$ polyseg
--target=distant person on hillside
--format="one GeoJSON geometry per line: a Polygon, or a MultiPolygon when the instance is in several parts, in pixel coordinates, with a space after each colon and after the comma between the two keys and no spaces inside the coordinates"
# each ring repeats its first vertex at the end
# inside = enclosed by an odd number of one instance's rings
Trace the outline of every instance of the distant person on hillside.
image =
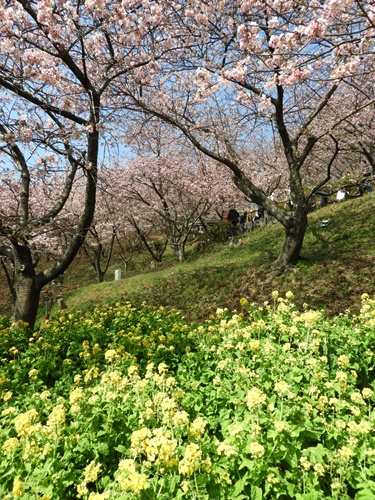
{"type": "Polygon", "coordinates": [[[265,208],[263,206],[259,205],[257,211],[257,216],[259,219],[263,219],[265,214],[265,208]]]}
{"type": "Polygon", "coordinates": [[[359,189],[357,193],[360,197],[364,195],[362,194],[369,193],[367,194],[372,193],[372,187],[370,182],[368,181],[364,181],[364,182],[360,184],[359,189]]]}
{"type": "Polygon", "coordinates": [[[244,234],[245,233],[248,216],[248,212],[246,210],[240,217],[240,225],[242,234],[244,234]]]}
{"type": "Polygon", "coordinates": [[[227,220],[231,223],[232,227],[232,239],[234,239],[237,234],[239,221],[240,217],[239,213],[235,208],[231,208],[228,213],[227,218],[227,220]]]}
{"type": "Polygon", "coordinates": [[[328,196],[326,195],[322,195],[320,203],[320,205],[322,208],[328,205],[328,196]]]}
{"type": "Polygon", "coordinates": [[[228,220],[230,221],[233,226],[237,226],[240,217],[239,213],[235,208],[231,208],[228,213],[228,220]]]}
{"type": "Polygon", "coordinates": [[[248,222],[249,226],[248,226],[250,231],[254,231],[255,227],[256,210],[254,208],[253,211],[252,209],[248,215],[248,222]]]}

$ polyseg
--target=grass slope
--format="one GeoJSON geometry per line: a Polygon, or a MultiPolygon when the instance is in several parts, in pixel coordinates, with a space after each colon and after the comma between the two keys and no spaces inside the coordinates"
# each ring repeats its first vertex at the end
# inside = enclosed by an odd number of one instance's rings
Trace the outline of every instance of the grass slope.
{"type": "MultiPolygon", "coordinates": [[[[355,311],[359,310],[361,294],[365,292],[375,296],[375,278],[374,274],[375,254],[374,242],[375,222],[375,195],[369,195],[329,206],[309,214],[309,223],[302,252],[302,258],[295,267],[278,277],[270,276],[270,266],[281,249],[283,242],[283,228],[278,224],[259,229],[244,236],[239,245],[214,244],[199,254],[190,249],[187,261],[177,265],[170,256],[155,270],[149,271],[150,258],[145,253],[134,257],[133,271],[124,273],[121,281],[106,281],[101,284],[94,283],[94,272],[82,258],[78,258],[66,274],[64,285],[61,291],[70,309],[87,309],[98,303],[115,303],[126,299],[137,305],[142,303],[179,309],[188,320],[200,320],[206,318],[219,307],[237,308],[240,298],[245,297],[251,302],[261,302],[269,299],[270,292],[275,289],[283,293],[291,289],[299,300],[314,308],[324,308],[328,314],[337,314],[348,309],[355,311]],[[330,224],[326,228],[319,227],[322,219],[330,219],[330,224]]],[[[108,280],[112,279],[115,267],[121,267],[121,263],[115,261],[107,276],[108,280]]],[[[4,310],[4,291],[0,312],[4,310]]]]}

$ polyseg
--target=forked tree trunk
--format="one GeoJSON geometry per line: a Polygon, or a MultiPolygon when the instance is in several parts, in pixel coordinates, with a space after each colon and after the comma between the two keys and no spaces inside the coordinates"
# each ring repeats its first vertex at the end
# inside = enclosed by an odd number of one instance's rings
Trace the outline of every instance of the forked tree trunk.
{"type": "Polygon", "coordinates": [[[177,253],[178,260],[180,263],[185,261],[186,257],[185,252],[185,244],[180,244],[177,253]]]}
{"type": "Polygon", "coordinates": [[[176,242],[171,242],[171,247],[174,254],[180,263],[184,262],[185,260],[185,244],[180,241],[176,242]]]}
{"type": "Polygon", "coordinates": [[[303,213],[292,219],[289,226],[285,228],[285,238],[283,247],[273,266],[275,270],[281,273],[289,266],[295,265],[299,258],[303,243],[307,227],[307,213],[303,213]]]}
{"type": "Polygon", "coordinates": [[[96,279],[97,283],[103,283],[104,281],[104,277],[105,273],[103,273],[100,269],[96,269],[96,279]]]}
{"type": "Polygon", "coordinates": [[[177,258],[180,263],[184,262],[186,259],[185,246],[186,248],[187,236],[174,239],[172,235],[172,239],[170,243],[171,245],[172,250],[174,254],[177,258]]]}
{"type": "Polygon", "coordinates": [[[14,263],[14,288],[15,294],[13,306],[13,323],[16,327],[20,321],[27,324],[32,330],[35,324],[38,308],[41,288],[38,284],[32,254],[30,248],[26,246],[15,244],[14,263]]]}

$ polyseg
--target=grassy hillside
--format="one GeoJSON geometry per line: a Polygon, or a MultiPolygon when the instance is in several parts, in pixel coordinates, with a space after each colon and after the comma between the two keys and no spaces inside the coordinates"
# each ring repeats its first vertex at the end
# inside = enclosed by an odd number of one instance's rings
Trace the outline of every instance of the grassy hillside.
{"type": "MultiPolygon", "coordinates": [[[[219,307],[238,308],[239,298],[246,297],[249,301],[261,302],[269,299],[271,291],[276,289],[283,293],[291,289],[299,300],[314,308],[324,308],[330,314],[337,314],[348,309],[355,311],[359,309],[361,294],[365,292],[375,296],[375,278],[374,274],[375,254],[374,240],[375,226],[375,195],[368,195],[363,197],[331,205],[310,214],[301,260],[296,266],[279,277],[270,276],[270,266],[283,245],[283,228],[278,224],[259,229],[244,236],[238,245],[216,244],[199,253],[190,247],[187,262],[177,265],[170,254],[154,271],[150,269],[150,258],[146,253],[135,256],[132,271],[122,272],[123,280],[113,282],[114,268],[121,267],[121,263],[115,260],[104,283],[96,284],[94,272],[81,255],[66,273],[64,284],[59,290],[53,290],[53,294],[62,293],[69,309],[86,309],[97,303],[114,303],[125,300],[138,305],[145,301],[151,305],[160,305],[181,310],[187,319],[199,320],[207,317],[219,307]],[[324,219],[330,219],[329,225],[323,229],[319,223],[324,219]]],[[[2,282],[2,293],[1,312],[6,311],[6,291],[2,282]]],[[[54,304],[52,314],[58,308],[54,304]]]]}

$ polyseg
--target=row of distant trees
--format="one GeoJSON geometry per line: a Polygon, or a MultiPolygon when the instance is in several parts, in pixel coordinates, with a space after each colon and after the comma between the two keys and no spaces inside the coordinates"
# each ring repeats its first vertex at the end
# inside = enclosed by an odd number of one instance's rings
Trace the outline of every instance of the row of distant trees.
{"type": "MultiPolygon", "coordinates": [[[[219,0],[210,3],[202,0],[166,1],[68,0],[64,2],[44,0],[10,0],[0,5],[0,82],[2,105],[0,112],[0,134],[2,158],[2,197],[0,207],[0,254],[12,265],[14,321],[22,320],[34,326],[41,289],[69,267],[90,231],[95,231],[93,224],[99,188],[105,193],[121,192],[131,177],[132,196],[123,196],[131,204],[148,202],[151,210],[158,198],[164,211],[174,212],[170,199],[159,194],[156,182],[151,199],[144,198],[140,178],[142,168],[157,172],[166,168],[185,185],[185,193],[206,192],[201,170],[211,179],[213,209],[217,182],[223,182],[223,192],[232,182],[246,198],[263,207],[285,227],[285,243],[273,267],[279,273],[298,260],[307,224],[307,216],[315,195],[343,173],[351,181],[361,173],[362,158],[374,170],[375,162],[373,122],[374,118],[375,12],[373,3],[356,0],[309,1],[219,0]],[[285,190],[293,204],[293,215],[276,202],[276,190],[285,190]],[[42,267],[41,250],[56,245],[60,256],[42,267]],[[101,175],[104,169],[115,175],[112,182],[109,174],[101,175]],[[188,180],[187,172],[194,173],[195,181],[188,180]],[[123,177],[122,168],[133,172],[123,177]],[[131,152],[133,161],[124,163],[131,152]],[[156,141],[153,134],[161,131],[156,141]]],[[[139,209],[132,223],[141,228],[146,211],[139,209]]],[[[144,186],[155,181],[147,173],[143,180],[144,186]]],[[[181,252],[181,246],[171,237],[176,253],[181,252]]],[[[127,204],[120,212],[128,213],[127,204]]]]}
{"type": "MultiPolygon", "coordinates": [[[[139,156],[122,166],[102,169],[98,182],[98,189],[95,215],[82,248],[96,271],[97,281],[102,281],[111,259],[114,245],[125,263],[129,262],[135,249],[144,248],[156,262],[160,262],[168,244],[179,262],[185,261],[185,250],[188,239],[199,227],[203,232],[209,222],[224,220],[229,206],[246,202],[245,198],[240,196],[225,170],[217,171],[209,160],[192,152],[170,151],[163,154],[139,156]]],[[[63,246],[60,242],[68,232],[66,220],[70,227],[69,231],[73,234],[79,217],[79,210],[83,202],[83,186],[80,185],[65,207],[62,219],[64,223],[60,226],[60,216],[54,220],[56,237],[60,250],[63,246]]],[[[58,247],[54,253],[58,257],[58,247]]]]}

